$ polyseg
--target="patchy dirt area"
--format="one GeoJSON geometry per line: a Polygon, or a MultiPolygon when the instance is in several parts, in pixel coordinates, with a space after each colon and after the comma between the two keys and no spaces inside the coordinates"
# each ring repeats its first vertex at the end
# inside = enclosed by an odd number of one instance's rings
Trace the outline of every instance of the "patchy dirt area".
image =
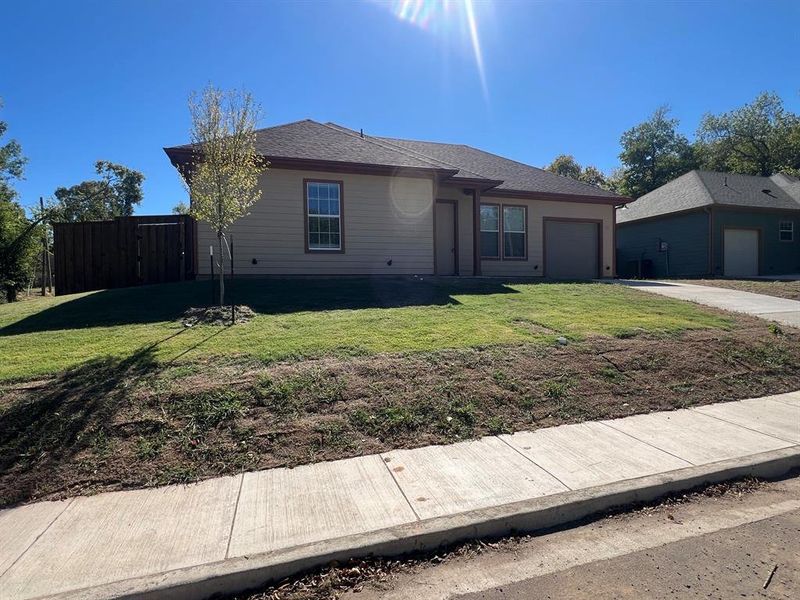
{"type": "Polygon", "coordinates": [[[737,316],[733,330],[700,330],[672,336],[598,337],[564,346],[519,345],[420,353],[330,358],[269,365],[237,358],[163,366],[146,349],[123,360],[95,360],[53,379],[6,385],[0,392],[0,506],[106,491],[187,482],[236,472],[330,460],[390,450],[453,442],[481,436],[785,392],[800,389],[800,331],[776,329],[757,319],[737,316]]]}
{"type": "Polygon", "coordinates": [[[221,326],[228,326],[234,324],[246,323],[255,317],[255,312],[249,307],[245,305],[237,305],[235,306],[217,306],[188,309],[181,318],[181,323],[187,327],[192,327],[199,324],[203,324],[221,326]]]}
{"type": "Polygon", "coordinates": [[[800,300],[800,281],[783,281],[749,280],[709,279],[693,279],[689,280],[674,280],[683,283],[715,287],[720,287],[784,298],[795,300],[800,300]]]}

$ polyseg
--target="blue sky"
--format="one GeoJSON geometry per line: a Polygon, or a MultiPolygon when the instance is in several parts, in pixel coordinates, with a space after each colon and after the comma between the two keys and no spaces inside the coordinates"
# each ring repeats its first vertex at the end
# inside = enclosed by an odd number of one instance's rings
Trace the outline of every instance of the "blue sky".
{"type": "Polygon", "coordinates": [[[26,206],[56,189],[94,177],[93,164],[98,158],[122,163],[145,173],[145,199],[138,214],[164,213],[186,196],[180,181],[161,148],[189,141],[188,94],[210,82],[221,87],[244,87],[252,91],[264,110],[263,127],[306,118],[339,123],[372,134],[469,144],[541,167],[561,152],[609,171],[617,165],[620,134],[666,102],[691,136],[704,112],[723,112],[753,99],[762,89],[779,93],[792,111],[800,112],[800,3],[794,2],[473,2],[481,61],[477,56],[461,0],[415,21],[400,16],[401,2],[254,2],[150,0],[100,2],[7,0],[3,6],[0,60],[0,93],[6,105],[0,115],[29,158],[26,179],[17,186],[26,206]]]}

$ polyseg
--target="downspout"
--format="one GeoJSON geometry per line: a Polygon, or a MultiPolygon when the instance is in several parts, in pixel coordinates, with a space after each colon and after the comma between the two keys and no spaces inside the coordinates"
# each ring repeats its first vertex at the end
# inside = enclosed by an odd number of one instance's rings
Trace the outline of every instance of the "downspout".
{"type": "Polygon", "coordinates": [[[714,263],[714,232],[713,211],[711,207],[707,208],[708,220],[708,254],[709,276],[713,279],[715,266],[714,263]]]}
{"type": "MultiPolygon", "coordinates": [[[[617,278],[617,226],[617,211],[625,208],[626,204],[621,204],[619,205],[612,205],[612,243],[613,247],[612,252],[612,271],[611,278],[617,278]]],[[[639,270],[641,275],[641,264],[639,270]]]]}
{"type": "Polygon", "coordinates": [[[473,260],[474,264],[473,273],[474,276],[481,276],[481,270],[480,236],[480,190],[476,188],[472,190],[473,212],[473,260]]]}

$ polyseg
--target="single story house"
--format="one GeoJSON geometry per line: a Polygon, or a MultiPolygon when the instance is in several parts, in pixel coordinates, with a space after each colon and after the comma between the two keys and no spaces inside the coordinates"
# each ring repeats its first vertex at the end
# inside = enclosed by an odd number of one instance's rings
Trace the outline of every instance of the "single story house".
{"type": "MultiPolygon", "coordinates": [[[[306,120],[258,130],[257,150],[271,163],[260,179],[262,198],[231,229],[235,244],[234,261],[237,275],[439,275],[574,278],[614,277],[615,273],[615,207],[630,200],[599,188],[464,145],[374,137],[333,124],[306,120]]],[[[202,258],[216,240],[208,225],[198,224],[199,275],[209,274],[209,261],[202,258]]],[[[193,156],[192,145],[164,148],[172,163],[182,172],[193,156]]]]}
{"type": "Polygon", "coordinates": [[[767,177],[695,170],[683,175],[638,199],[617,211],[617,244],[620,276],[677,277],[719,276],[742,278],[796,273],[800,273],[800,179],[782,173],[767,177]]]}

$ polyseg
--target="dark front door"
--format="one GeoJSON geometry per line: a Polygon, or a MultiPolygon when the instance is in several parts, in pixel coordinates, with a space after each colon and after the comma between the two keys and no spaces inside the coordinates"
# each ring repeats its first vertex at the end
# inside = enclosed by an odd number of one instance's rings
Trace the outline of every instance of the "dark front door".
{"type": "Polygon", "coordinates": [[[437,275],[457,275],[456,222],[456,210],[455,203],[438,201],[435,204],[435,258],[437,275]]]}

